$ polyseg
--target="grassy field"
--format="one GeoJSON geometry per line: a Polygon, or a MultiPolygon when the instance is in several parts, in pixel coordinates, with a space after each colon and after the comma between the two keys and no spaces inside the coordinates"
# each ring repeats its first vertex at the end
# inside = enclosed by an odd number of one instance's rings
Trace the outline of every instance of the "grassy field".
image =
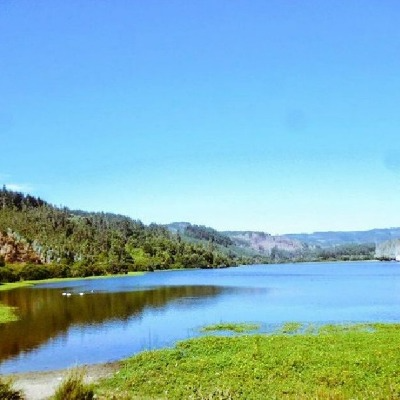
{"type": "Polygon", "coordinates": [[[96,390],[100,398],[115,399],[259,399],[400,399],[400,325],[377,324],[349,326],[326,326],[320,329],[309,327],[305,329],[299,324],[289,326],[275,334],[240,335],[232,337],[208,336],[180,342],[172,349],[144,352],[126,361],[125,365],[114,377],[100,383],[96,390]]]}

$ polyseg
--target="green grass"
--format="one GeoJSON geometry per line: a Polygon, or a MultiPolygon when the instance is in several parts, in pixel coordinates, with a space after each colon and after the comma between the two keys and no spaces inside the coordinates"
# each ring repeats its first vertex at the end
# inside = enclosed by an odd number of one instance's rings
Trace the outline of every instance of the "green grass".
{"type": "Polygon", "coordinates": [[[31,285],[33,284],[28,281],[19,281],[21,282],[5,283],[0,283],[0,291],[10,290],[13,289],[17,288],[33,286],[31,285]]]}
{"type": "Polygon", "coordinates": [[[76,369],[71,371],[57,389],[51,400],[91,400],[95,398],[94,396],[93,385],[84,383],[84,375],[85,371],[76,369]]]}
{"type": "Polygon", "coordinates": [[[0,399],[5,400],[19,400],[24,398],[21,392],[13,388],[12,381],[6,380],[1,379],[1,376],[0,379],[0,399]]]}
{"type": "Polygon", "coordinates": [[[0,324],[5,323],[12,322],[18,320],[18,316],[17,315],[15,312],[15,308],[4,305],[0,303],[0,324]]]}
{"type": "Polygon", "coordinates": [[[293,334],[298,333],[303,326],[303,324],[302,323],[294,322],[286,322],[288,323],[284,323],[280,330],[280,333],[287,334],[293,334]]]}
{"type": "Polygon", "coordinates": [[[260,325],[258,324],[244,323],[217,323],[219,324],[214,324],[205,326],[200,329],[201,332],[209,332],[226,331],[236,333],[244,333],[254,331],[260,329],[260,325]]]}
{"type": "Polygon", "coordinates": [[[100,383],[97,389],[99,398],[118,399],[246,399],[400,399],[400,325],[373,324],[354,327],[350,329],[342,326],[320,330],[320,333],[301,333],[294,335],[278,333],[267,335],[245,335],[229,337],[209,336],[193,339],[178,343],[175,348],[142,353],[126,361],[124,367],[111,378],[100,383]]]}

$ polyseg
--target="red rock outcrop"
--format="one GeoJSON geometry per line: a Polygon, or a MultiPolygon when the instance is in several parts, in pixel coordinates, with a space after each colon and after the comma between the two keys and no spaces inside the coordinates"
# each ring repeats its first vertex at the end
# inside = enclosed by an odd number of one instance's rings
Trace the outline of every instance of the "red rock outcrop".
{"type": "Polygon", "coordinates": [[[39,255],[33,250],[31,245],[27,242],[19,237],[15,234],[10,232],[4,233],[0,232],[0,256],[3,256],[5,261],[8,263],[32,263],[41,264],[41,259],[39,255]]]}

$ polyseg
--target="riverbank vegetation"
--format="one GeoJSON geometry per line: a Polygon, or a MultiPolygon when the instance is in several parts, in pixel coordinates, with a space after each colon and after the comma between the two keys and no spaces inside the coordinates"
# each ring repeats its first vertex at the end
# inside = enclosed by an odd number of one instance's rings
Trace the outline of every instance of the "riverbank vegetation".
{"type": "Polygon", "coordinates": [[[24,398],[23,394],[18,390],[16,390],[13,386],[13,385],[12,381],[6,380],[5,380],[0,377],[0,399],[5,400],[23,400],[24,398]]]}
{"type": "Polygon", "coordinates": [[[38,198],[9,190],[4,187],[0,191],[0,246],[3,254],[0,258],[0,282],[11,282],[21,280],[41,280],[51,278],[82,277],[115,274],[123,274],[133,271],[151,271],[156,269],[197,268],[214,268],[236,265],[246,261],[223,245],[209,241],[194,243],[182,240],[179,234],[173,234],[165,226],[154,224],[147,226],[141,222],[125,216],[107,213],[95,213],[80,211],[73,211],[63,207],[56,207],[38,198]]]}
{"type": "Polygon", "coordinates": [[[68,375],[57,389],[54,395],[51,400],[91,400],[96,398],[93,389],[93,385],[84,382],[84,377],[85,371],[78,369],[73,369],[68,375]]]}
{"type": "Polygon", "coordinates": [[[260,324],[248,323],[219,323],[217,324],[208,325],[206,326],[201,328],[201,332],[223,332],[244,333],[248,333],[260,329],[260,324]]]}
{"type": "Polygon", "coordinates": [[[144,352],[126,361],[125,366],[111,378],[100,383],[96,390],[100,398],[129,399],[133,398],[150,399],[156,398],[171,399],[311,399],[387,399],[400,397],[400,377],[398,373],[400,362],[400,325],[371,324],[351,327],[329,326],[319,330],[315,327],[306,329],[301,334],[291,328],[290,334],[281,333],[266,335],[243,335],[231,337],[208,336],[180,342],[172,349],[144,352]]]}
{"type": "MultiPolygon", "coordinates": [[[[178,223],[167,226],[152,224],[146,226],[140,221],[125,216],[108,213],[88,212],[53,206],[40,198],[8,190],[5,186],[0,191],[0,282],[10,282],[59,278],[98,276],[117,274],[126,274],[130,272],[190,268],[218,268],[242,264],[302,262],[317,261],[348,261],[374,259],[375,244],[350,244],[325,248],[321,248],[298,242],[293,248],[289,238],[282,241],[292,251],[277,246],[257,249],[243,245],[243,243],[211,228],[187,223],[178,223]]],[[[275,239],[265,234],[254,235],[266,238],[274,243],[275,239]]]]}

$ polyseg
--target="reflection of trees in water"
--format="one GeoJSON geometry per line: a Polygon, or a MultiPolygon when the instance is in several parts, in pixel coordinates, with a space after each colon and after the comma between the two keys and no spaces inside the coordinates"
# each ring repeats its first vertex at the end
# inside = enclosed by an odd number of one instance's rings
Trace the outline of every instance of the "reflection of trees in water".
{"type": "Polygon", "coordinates": [[[93,293],[82,296],[75,294],[69,297],[61,295],[60,291],[55,289],[20,289],[0,293],[0,301],[9,306],[18,307],[20,321],[0,325],[0,360],[4,360],[12,356],[18,355],[22,351],[31,350],[75,325],[99,324],[109,320],[126,320],[133,316],[140,316],[146,308],[161,308],[171,301],[183,298],[206,297],[219,295],[222,289],[214,286],[173,286],[141,291],[114,293],[93,293]]]}

